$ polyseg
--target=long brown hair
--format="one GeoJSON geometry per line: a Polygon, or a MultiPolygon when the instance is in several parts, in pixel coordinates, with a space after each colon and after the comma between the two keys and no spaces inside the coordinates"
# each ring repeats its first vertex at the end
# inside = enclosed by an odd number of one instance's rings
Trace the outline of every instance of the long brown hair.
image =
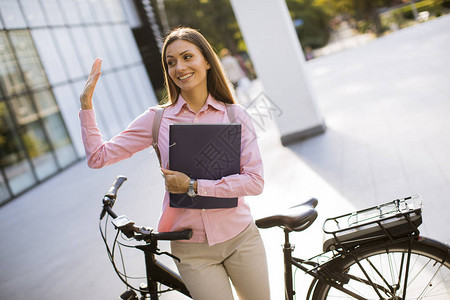
{"type": "Polygon", "coordinates": [[[180,27],[173,30],[165,39],[162,50],[162,63],[164,72],[166,92],[167,92],[167,101],[166,105],[172,105],[176,103],[180,94],[180,89],[169,76],[168,67],[166,56],[167,47],[176,40],[184,40],[197,46],[210,66],[210,69],[207,70],[207,88],[212,97],[219,101],[230,104],[235,103],[235,101],[226,78],[225,73],[218,57],[205,37],[196,30],[188,27],[180,27]]]}

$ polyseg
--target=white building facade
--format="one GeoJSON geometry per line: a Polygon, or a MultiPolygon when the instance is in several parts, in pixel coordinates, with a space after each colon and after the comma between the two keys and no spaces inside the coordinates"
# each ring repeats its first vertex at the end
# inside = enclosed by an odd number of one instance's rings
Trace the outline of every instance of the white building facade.
{"type": "Polygon", "coordinates": [[[5,203],[74,163],[85,156],[81,139],[78,112],[80,108],[79,97],[95,57],[103,57],[102,74],[94,94],[94,103],[100,128],[106,140],[122,130],[136,117],[149,107],[156,104],[157,100],[131,29],[139,21],[131,1],[125,0],[0,0],[0,204],[5,203]]]}

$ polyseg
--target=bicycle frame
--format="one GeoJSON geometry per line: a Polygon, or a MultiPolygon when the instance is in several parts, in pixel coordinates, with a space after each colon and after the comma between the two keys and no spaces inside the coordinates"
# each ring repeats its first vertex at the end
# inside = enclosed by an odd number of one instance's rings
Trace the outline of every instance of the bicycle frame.
{"type": "Polygon", "coordinates": [[[144,245],[134,246],[138,249],[144,252],[146,268],[147,280],[147,289],[144,291],[150,293],[150,300],[155,300],[159,299],[158,289],[157,284],[159,282],[189,297],[191,297],[190,293],[181,279],[181,277],[170,269],[156,260],[155,255],[158,251],[156,241],[149,243],[144,245]]]}

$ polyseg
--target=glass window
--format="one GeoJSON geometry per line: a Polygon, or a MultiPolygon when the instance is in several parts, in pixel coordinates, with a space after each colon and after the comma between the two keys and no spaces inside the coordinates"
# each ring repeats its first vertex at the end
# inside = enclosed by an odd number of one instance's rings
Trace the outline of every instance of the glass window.
{"type": "Polygon", "coordinates": [[[110,101],[113,104],[115,112],[114,116],[116,117],[117,121],[124,129],[128,125],[131,120],[131,114],[129,109],[128,102],[124,97],[125,96],[122,92],[123,88],[116,76],[116,72],[112,72],[114,73],[109,73],[101,79],[105,82],[105,87],[109,89],[109,94],[111,97],[110,101]]]}
{"type": "Polygon", "coordinates": [[[63,121],[60,114],[59,109],[53,96],[50,90],[44,90],[34,94],[34,99],[39,115],[42,119],[45,128],[53,147],[60,166],[64,167],[76,160],[76,154],[73,149],[71,141],[63,121]]]}
{"type": "Polygon", "coordinates": [[[67,81],[67,77],[58,51],[53,42],[53,39],[51,35],[50,29],[35,29],[31,31],[32,36],[39,53],[42,63],[46,71],[46,74],[51,84],[54,84],[62,82],[67,81]]]}
{"type": "Polygon", "coordinates": [[[153,89],[150,80],[143,64],[140,65],[136,67],[137,71],[137,73],[135,73],[135,78],[137,83],[139,83],[142,89],[143,93],[143,98],[145,107],[153,106],[153,105],[157,104],[158,100],[157,100],[153,89]]]}
{"type": "Polygon", "coordinates": [[[109,15],[109,19],[114,22],[120,22],[125,20],[125,16],[124,15],[122,6],[120,2],[120,0],[108,0],[103,2],[106,9],[106,14],[109,15]]]}
{"type": "Polygon", "coordinates": [[[136,118],[139,115],[144,112],[140,105],[141,99],[139,99],[139,95],[136,90],[137,84],[131,80],[129,72],[130,72],[130,69],[125,69],[117,72],[118,79],[121,84],[121,88],[124,94],[124,99],[128,99],[127,104],[130,108],[132,119],[136,118]]]}
{"type": "Polygon", "coordinates": [[[84,27],[74,27],[69,29],[74,39],[74,46],[76,50],[82,61],[81,65],[83,76],[87,78],[93,62],[96,57],[91,50],[91,46],[86,36],[87,32],[84,27]]]}
{"type": "Polygon", "coordinates": [[[50,26],[57,26],[64,25],[64,21],[63,17],[59,8],[58,1],[56,0],[41,0],[44,10],[44,12],[47,17],[48,22],[50,26]]]}
{"type": "Polygon", "coordinates": [[[90,27],[87,29],[89,33],[89,41],[91,42],[91,46],[93,49],[95,57],[98,57],[103,58],[102,69],[106,71],[112,68],[113,68],[113,64],[106,46],[103,41],[104,41],[102,34],[99,30],[99,28],[95,26],[96,27],[90,27]]]}
{"type": "Polygon", "coordinates": [[[58,107],[54,98],[50,91],[51,90],[43,90],[33,94],[33,98],[36,105],[38,116],[43,117],[56,113],[59,111],[58,107]]]}
{"type": "Polygon", "coordinates": [[[57,44],[61,54],[63,62],[65,63],[65,68],[68,72],[69,78],[72,79],[82,77],[83,73],[80,66],[80,62],[74,47],[71,39],[70,39],[68,30],[65,28],[55,28],[54,32],[57,44]]]}
{"type": "Polygon", "coordinates": [[[64,123],[58,111],[51,114],[44,116],[42,120],[43,120],[44,126],[52,143],[58,162],[61,167],[65,167],[76,160],[76,154],[69,136],[64,123]]]}
{"type": "MultiPolygon", "coordinates": [[[[47,73],[57,78],[65,74],[55,69],[64,69],[59,60],[57,49],[53,43],[54,37],[48,28],[33,30],[33,36],[26,30],[14,30],[6,32],[0,31],[0,94],[0,154],[0,202],[27,189],[58,171],[60,167],[64,167],[77,160],[77,154],[46,77],[40,58],[47,63],[47,73]],[[33,44],[33,37],[37,41],[37,47],[33,44]],[[37,49],[42,51],[39,56],[37,49]]],[[[66,40],[61,40],[65,46],[70,43],[66,40]]],[[[64,35],[68,33],[60,30],[64,35]]]]}
{"type": "Polygon", "coordinates": [[[37,176],[41,180],[46,178],[57,171],[57,166],[51,151],[49,142],[41,125],[37,114],[32,104],[30,97],[26,95],[26,96],[15,97],[10,100],[17,120],[19,133],[25,145],[26,150],[35,168],[37,176]]]}
{"type": "Polygon", "coordinates": [[[42,180],[57,172],[57,166],[54,158],[48,143],[46,140],[44,132],[41,126],[38,122],[33,122],[25,125],[22,129],[22,134],[21,135],[28,153],[34,166],[37,175],[40,180],[42,180]]]}
{"type": "Polygon", "coordinates": [[[92,3],[91,6],[93,9],[93,13],[95,17],[97,22],[101,23],[105,23],[110,21],[106,10],[106,6],[109,5],[109,1],[106,3],[102,3],[104,2],[100,0],[96,0],[91,2],[92,3]]]}
{"type": "Polygon", "coordinates": [[[96,87],[94,103],[98,124],[100,129],[102,133],[105,137],[105,139],[109,139],[120,132],[125,129],[122,124],[120,120],[117,119],[117,112],[116,107],[112,106],[111,93],[106,89],[110,86],[106,86],[105,82],[101,82],[99,81],[96,87]]]}
{"type": "Polygon", "coordinates": [[[3,174],[0,173],[0,204],[3,203],[11,197],[11,195],[10,195],[7,187],[5,178],[4,178],[3,174]]]}
{"type": "Polygon", "coordinates": [[[38,120],[38,116],[33,106],[31,99],[27,96],[21,96],[15,98],[11,101],[15,116],[17,122],[19,126],[24,125],[31,122],[35,122],[38,120]]]}
{"type": "Polygon", "coordinates": [[[113,33],[115,33],[111,30],[111,26],[107,25],[99,27],[100,34],[103,36],[110,54],[112,58],[111,61],[107,62],[112,65],[111,66],[115,67],[119,67],[120,65],[120,61],[122,61],[123,57],[117,44],[119,44],[118,43],[113,33]]]}
{"type": "Polygon", "coordinates": [[[97,20],[93,14],[92,2],[90,1],[84,0],[86,1],[77,1],[77,3],[79,7],[81,15],[81,21],[85,24],[92,24],[97,22],[97,20]]]}
{"type": "Polygon", "coordinates": [[[11,29],[26,28],[26,23],[24,18],[22,14],[22,11],[17,0],[0,0],[0,12],[4,21],[4,25],[7,29],[11,29]]]}
{"type": "Polygon", "coordinates": [[[127,54],[126,56],[127,64],[131,64],[133,63],[140,62],[141,61],[141,57],[135,40],[130,28],[126,25],[119,25],[118,28],[119,36],[118,41],[120,41],[124,47],[127,54]]]}
{"type": "Polygon", "coordinates": [[[62,0],[64,1],[60,1],[61,6],[60,9],[63,10],[64,15],[66,23],[70,25],[77,25],[81,23],[81,19],[79,18],[78,7],[74,1],[72,0],[62,0]]]}
{"type": "Polygon", "coordinates": [[[11,41],[16,53],[25,81],[28,85],[29,88],[34,89],[40,88],[48,86],[47,80],[39,58],[30,35],[28,31],[21,30],[19,31],[14,31],[10,32],[11,41]]]}
{"type": "Polygon", "coordinates": [[[35,184],[36,181],[33,175],[31,167],[27,159],[24,149],[17,133],[14,127],[5,102],[0,102],[0,164],[3,169],[5,174],[8,178],[9,184],[13,194],[17,194],[25,190],[35,184]]]}
{"type": "Polygon", "coordinates": [[[141,21],[139,17],[133,0],[120,0],[122,5],[123,9],[124,16],[131,28],[137,28],[142,26],[141,21]]]}
{"type": "Polygon", "coordinates": [[[125,66],[130,63],[128,63],[129,59],[126,58],[130,55],[127,51],[127,45],[125,45],[125,41],[123,39],[120,27],[120,25],[113,25],[113,26],[108,27],[110,35],[114,38],[115,50],[116,51],[121,55],[121,58],[118,63],[118,66],[125,66]]]}
{"type": "Polygon", "coordinates": [[[137,67],[133,67],[129,69],[128,68],[127,73],[130,78],[130,80],[134,82],[134,86],[137,97],[136,102],[138,102],[141,109],[144,110],[151,106],[152,105],[149,105],[145,98],[146,97],[146,93],[144,88],[142,84],[142,80],[140,77],[139,70],[137,67]]]}
{"type": "MultiPolygon", "coordinates": [[[[78,157],[85,157],[85,152],[84,147],[82,143],[80,127],[80,123],[78,115],[78,112],[80,108],[79,95],[85,83],[85,80],[81,80],[76,82],[69,85],[63,85],[53,88],[54,95],[57,103],[61,103],[60,107],[59,105],[60,112],[63,118],[69,134],[77,152],[78,157]]],[[[97,89],[94,95],[94,101],[97,101],[97,89]]]]}
{"type": "Polygon", "coordinates": [[[116,40],[119,45],[118,47],[120,47],[124,54],[122,61],[122,65],[127,65],[132,64],[133,60],[133,54],[130,45],[128,45],[128,41],[126,36],[124,34],[123,25],[119,24],[113,27],[116,33],[117,40],[116,40]]]}
{"type": "Polygon", "coordinates": [[[22,6],[25,16],[26,19],[30,27],[45,26],[46,26],[46,22],[45,17],[43,13],[42,8],[39,2],[35,0],[21,0],[22,6]]]}
{"type": "Polygon", "coordinates": [[[25,83],[18,65],[16,60],[12,49],[6,32],[0,32],[0,87],[1,93],[6,96],[11,95],[15,93],[18,94],[24,92],[26,89],[25,83]]]}

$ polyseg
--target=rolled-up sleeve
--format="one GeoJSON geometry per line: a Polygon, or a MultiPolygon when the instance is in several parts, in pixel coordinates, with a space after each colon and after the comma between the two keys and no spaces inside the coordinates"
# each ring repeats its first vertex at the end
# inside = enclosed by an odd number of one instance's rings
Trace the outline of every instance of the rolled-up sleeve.
{"type": "Polygon", "coordinates": [[[96,122],[95,113],[93,109],[81,110],[79,114],[81,125],[81,133],[87,159],[88,166],[91,168],[100,168],[117,162],[130,157],[135,153],[151,146],[153,141],[151,129],[155,113],[155,109],[150,109],[139,116],[123,131],[108,141],[104,141],[101,133],[96,122]]]}
{"type": "Polygon", "coordinates": [[[224,177],[218,180],[211,180],[197,179],[197,191],[200,196],[210,196],[222,198],[258,195],[263,192],[264,183],[263,166],[257,141],[257,136],[251,118],[243,108],[239,106],[235,106],[236,121],[242,124],[240,174],[236,174],[224,177]]]}

